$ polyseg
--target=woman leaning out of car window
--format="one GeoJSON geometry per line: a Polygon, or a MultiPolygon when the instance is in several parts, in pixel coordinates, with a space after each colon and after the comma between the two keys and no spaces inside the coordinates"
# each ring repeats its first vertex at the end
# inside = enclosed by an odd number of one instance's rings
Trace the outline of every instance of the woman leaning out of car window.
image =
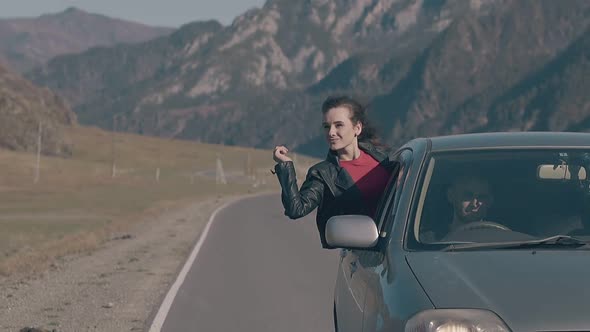
{"type": "Polygon", "coordinates": [[[312,166],[309,170],[302,186],[298,188],[294,164],[288,154],[289,150],[284,146],[276,146],[273,152],[273,158],[276,162],[275,171],[282,189],[282,202],[286,215],[292,219],[298,219],[308,214],[317,208],[316,221],[323,248],[331,248],[325,240],[325,226],[328,219],[334,215],[357,214],[374,217],[378,201],[392,172],[397,168],[398,164],[388,158],[388,149],[378,141],[375,131],[368,123],[365,109],[358,101],[346,96],[328,97],[322,105],[323,121],[322,125],[329,148],[326,159],[312,166]]]}

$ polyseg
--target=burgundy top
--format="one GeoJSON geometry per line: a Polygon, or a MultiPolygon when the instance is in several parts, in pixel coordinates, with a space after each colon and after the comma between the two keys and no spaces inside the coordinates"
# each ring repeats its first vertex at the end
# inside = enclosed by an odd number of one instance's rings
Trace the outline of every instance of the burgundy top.
{"type": "Polygon", "coordinates": [[[360,156],[356,159],[349,161],[339,161],[340,165],[350,174],[357,187],[360,191],[370,216],[374,218],[379,200],[388,182],[391,173],[376,160],[368,154],[360,150],[360,156]]]}

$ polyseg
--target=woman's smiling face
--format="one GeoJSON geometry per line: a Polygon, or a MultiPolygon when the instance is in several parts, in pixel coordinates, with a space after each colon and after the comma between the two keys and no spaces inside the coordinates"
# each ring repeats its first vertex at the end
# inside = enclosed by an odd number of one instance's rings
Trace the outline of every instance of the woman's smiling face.
{"type": "Polygon", "coordinates": [[[355,143],[362,130],[362,123],[353,124],[350,118],[350,111],[347,107],[339,106],[341,107],[336,107],[329,110],[324,114],[323,125],[324,130],[328,144],[331,150],[336,151],[346,149],[355,143]]]}

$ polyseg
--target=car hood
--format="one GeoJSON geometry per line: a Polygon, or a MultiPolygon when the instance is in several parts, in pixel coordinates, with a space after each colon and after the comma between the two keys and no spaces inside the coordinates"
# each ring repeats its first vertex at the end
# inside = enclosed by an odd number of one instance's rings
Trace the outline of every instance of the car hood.
{"type": "Polygon", "coordinates": [[[408,264],[436,308],[478,308],[491,310],[500,316],[513,331],[550,331],[581,330],[590,331],[590,317],[588,309],[588,302],[590,298],[590,251],[574,250],[539,251],[525,250],[490,250],[486,251],[452,252],[414,252],[407,255],[408,264]]]}

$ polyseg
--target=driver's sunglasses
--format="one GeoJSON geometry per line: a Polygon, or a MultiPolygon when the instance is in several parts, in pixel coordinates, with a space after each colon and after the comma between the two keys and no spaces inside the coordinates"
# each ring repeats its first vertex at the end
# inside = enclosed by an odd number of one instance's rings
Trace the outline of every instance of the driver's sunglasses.
{"type": "Polygon", "coordinates": [[[467,191],[465,191],[461,193],[460,197],[462,201],[472,201],[475,199],[482,202],[487,203],[491,200],[491,196],[488,192],[479,193],[467,191]]]}

